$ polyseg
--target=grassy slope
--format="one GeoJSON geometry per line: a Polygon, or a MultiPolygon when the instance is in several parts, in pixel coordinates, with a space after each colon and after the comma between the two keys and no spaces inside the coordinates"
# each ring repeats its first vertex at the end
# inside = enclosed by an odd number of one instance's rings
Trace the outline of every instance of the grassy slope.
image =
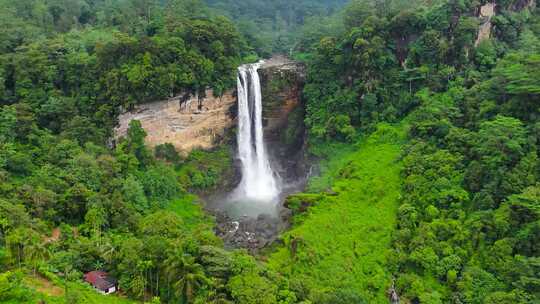
{"type": "MultiPolygon", "coordinates": [[[[67,303],[64,291],[64,286],[61,284],[54,283],[41,277],[36,277],[29,274],[24,280],[24,285],[29,289],[30,299],[26,303],[39,303],[38,301],[42,300],[50,304],[63,304],[67,303]]],[[[110,295],[103,295],[97,292],[91,287],[85,283],[73,282],[68,284],[68,293],[76,294],[75,298],[79,301],[76,303],[101,304],[134,304],[139,302],[122,297],[116,294],[110,295]]],[[[22,304],[18,301],[8,303],[15,303],[22,304]]]]}
{"type": "Polygon", "coordinates": [[[390,249],[391,235],[396,223],[396,214],[400,192],[400,174],[401,164],[398,160],[404,135],[403,126],[393,127],[381,124],[376,132],[353,147],[338,149],[327,147],[330,158],[323,165],[321,177],[310,182],[309,192],[322,192],[330,186],[335,195],[326,195],[305,214],[300,216],[293,228],[284,235],[285,244],[269,256],[268,264],[274,269],[290,277],[296,277],[313,290],[320,292],[330,292],[346,287],[360,294],[370,303],[387,303],[385,292],[391,282],[391,272],[387,269],[385,256],[390,249]],[[295,256],[291,253],[292,239],[300,240],[295,256]]]}
{"type": "Polygon", "coordinates": [[[173,200],[167,205],[166,210],[176,213],[181,218],[188,228],[192,229],[196,227],[201,224],[205,224],[212,225],[211,218],[204,212],[197,196],[192,194],[188,194],[181,198],[173,200]]]}

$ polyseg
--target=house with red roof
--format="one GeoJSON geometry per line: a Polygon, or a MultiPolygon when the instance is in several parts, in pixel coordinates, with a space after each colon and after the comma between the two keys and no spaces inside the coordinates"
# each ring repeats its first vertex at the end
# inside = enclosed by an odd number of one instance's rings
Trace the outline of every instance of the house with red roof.
{"type": "Polygon", "coordinates": [[[92,271],[84,274],[84,280],[91,285],[101,293],[108,294],[116,292],[118,288],[117,280],[110,276],[106,272],[102,271],[92,271]]]}

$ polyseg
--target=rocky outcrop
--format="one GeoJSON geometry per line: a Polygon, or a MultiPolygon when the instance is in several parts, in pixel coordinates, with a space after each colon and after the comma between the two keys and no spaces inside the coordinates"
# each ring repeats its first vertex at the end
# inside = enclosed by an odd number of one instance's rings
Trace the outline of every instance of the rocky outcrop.
{"type": "Polygon", "coordinates": [[[476,41],[474,46],[478,46],[480,42],[490,38],[492,26],[491,20],[493,16],[495,16],[496,3],[488,2],[480,7],[479,15],[480,23],[479,29],[476,41]]]}
{"type": "MultiPolygon", "coordinates": [[[[289,60],[283,57],[274,57],[263,64],[259,70],[262,98],[264,136],[267,150],[274,169],[280,175],[282,188],[282,201],[289,194],[299,190],[304,186],[307,174],[307,163],[304,158],[305,135],[304,116],[305,110],[302,95],[305,75],[303,65],[289,60]]],[[[256,217],[249,216],[231,217],[224,210],[222,202],[227,199],[216,193],[216,197],[209,198],[207,207],[216,217],[215,233],[223,239],[226,246],[232,248],[243,247],[254,253],[274,242],[281,231],[287,228],[292,211],[282,205],[276,207],[275,214],[261,214],[256,217]]]]}
{"type": "MultiPolygon", "coordinates": [[[[177,96],[170,99],[137,105],[135,108],[120,115],[118,125],[115,131],[115,139],[125,136],[131,120],[139,120],[147,133],[146,143],[151,147],[165,143],[172,143],[178,151],[185,154],[196,148],[210,149],[216,146],[220,141],[236,124],[237,102],[235,90],[228,91],[222,96],[214,96],[211,90],[207,90],[206,97],[190,96],[177,96]]],[[[261,80],[263,99],[263,118],[265,139],[271,155],[281,174],[288,176],[300,169],[295,166],[292,170],[288,169],[294,164],[295,157],[302,148],[304,136],[304,110],[301,96],[304,80],[304,69],[302,65],[291,61],[283,57],[278,56],[264,62],[259,72],[261,80]],[[291,164],[281,163],[280,159],[288,159],[291,164]]]]}
{"type": "Polygon", "coordinates": [[[290,181],[296,181],[306,172],[304,157],[305,127],[304,123],[305,109],[302,94],[305,81],[305,68],[302,64],[288,60],[284,57],[278,56],[266,61],[259,70],[263,102],[263,119],[265,140],[273,166],[284,180],[284,183],[288,185],[290,181]]]}
{"type": "Polygon", "coordinates": [[[512,1],[505,7],[500,7],[495,0],[491,0],[494,2],[488,2],[481,6],[478,11],[477,16],[480,20],[480,24],[476,41],[475,42],[475,46],[477,46],[483,41],[490,38],[492,30],[492,18],[502,9],[518,12],[527,9],[534,10],[536,6],[536,0],[518,0],[512,1]]]}
{"type": "Polygon", "coordinates": [[[246,216],[235,220],[230,218],[225,212],[218,212],[215,214],[217,224],[215,229],[216,235],[223,239],[226,247],[231,248],[237,248],[239,247],[248,249],[252,253],[256,253],[261,249],[276,241],[279,233],[285,229],[287,225],[286,221],[280,218],[273,217],[269,215],[262,214],[255,218],[246,216]]]}
{"type": "Polygon", "coordinates": [[[207,90],[205,98],[194,96],[186,98],[180,96],[166,100],[138,105],[131,111],[119,115],[119,124],[115,131],[115,138],[125,136],[131,120],[139,120],[147,133],[146,143],[151,147],[165,143],[172,143],[180,153],[188,153],[195,148],[210,149],[216,145],[235,124],[235,116],[236,98],[233,91],[227,92],[222,96],[214,96],[211,90],[207,90]]]}

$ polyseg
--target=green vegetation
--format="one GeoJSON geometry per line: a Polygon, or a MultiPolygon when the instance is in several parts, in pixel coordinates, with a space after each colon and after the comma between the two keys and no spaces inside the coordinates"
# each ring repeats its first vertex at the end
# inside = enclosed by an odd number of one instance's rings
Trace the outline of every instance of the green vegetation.
{"type": "MultiPolygon", "coordinates": [[[[315,43],[311,53],[307,56],[308,76],[305,92],[307,100],[307,124],[310,134],[311,149],[314,153],[336,141],[353,143],[357,135],[373,132],[381,122],[396,122],[405,119],[410,127],[403,150],[402,188],[397,216],[397,229],[393,231],[385,276],[359,278],[346,286],[361,286],[355,292],[370,297],[370,284],[386,280],[386,289],[392,285],[391,277],[395,277],[395,290],[403,302],[424,303],[533,303],[539,299],[538,270],[538,226],[540,222],[538,191],[540,178],[538,89],[540,84],[537,73],[540,31],[538,11],[516,1],[507,1],[497,8],[492,37],[475,47],[478,24],[475,14],[480,4],[473,1],[454,1],[436,2],[429,5],[396,1],[385,2],[353,0],[344,13],[344,32],[336,32],[315,43]]],[[[288,200],[297,209],[312,205],[313,215],[308,212],[293,232],[305,233],[301,227],[318,219],[318,212],[332,209],[333,199],[326,194],[320,203],[310,196],[303,207],[300,200],[288,200]]],[[[341,223],[337,209],[333,216],[316,224],[323,227],[312,233],[312,258],[316,261],[325,255],[325,230],[341,223]]],[[[323,174],[322,178],[311,183],[319,190],[339,182],[334,177],[323,174]]],[[[317,272],[317,262],[300,267],[292,262],[291,278],[306,271],[317,272]]],[[[348,152],[337,151],[335,164],[355,171],[355,166],[343,163],[348,152]]],[[[352,237],[355,241],[377,236],[376,231],[352,237]]],[[[351,247],[343,246],[330,252],[337,256],[351,247]]],[[[347,261],[348,255],[332,262],[338,265],[347,261]]],[[[287,257],[282,247],[278,252],[281,261],[287,257]]],[[[364,225],[375,225],[372,218],[366,218],[364,225]]],[[[369,298],[373,302],[382,303],[387,300],[369,298]]],[[[332,272],[328,266],[320,277],[332,272]]],[[[311,282],[309,274],[299,280],[311,282]]],[[[336,277],[336,283],[343,277],[328,275],[326,279],[336,277]]],[[[383,297],[385,291],[381,289],[375,295],[383,297]]],[[[347,196],[356,191],[346,188],[347,196]]],[[[336,190],[338,198],[346,195],[336,190]]],[[[341,240],[339,233],[331,240],[341,240]]],[[[328,282],[318,277],[315,282],[328,282]]],[[[386,235],[377,238],[383,243],[386,235]]],[[[348,215],[357,211],[346,210],[348,215]]]]}
{"type": "Polygon", "coordinates": [[[83,273],[97,269],[106,271],[118,279],[120,290],[131,299],[148,302],[217,303],[240,298],[264,285],[270,291],[283,290],[277,277],[261,268],[254,259],[241,252],[226,252],[213,232],[213,219],[204,213],[198,199],[193,193],[205,193],[223,185],[231,171],[232,159],[229,146],[210,151],[193,151],[188,157],[179,155],[171,144],[164,144],[151,151],[145,144],[146,133],[139,121],[131,121],[126,137],[111,144],[109,140],[119,112],[136,104],[188,93],[201,96],[210,88],[218,95],[235,86],[235,69],[244,57],[253,58],[253,52],[230,20],[210,13],[201,2],[186,0],[160,1],[95,1],[91,0],[41,1],[28,0],[20,2],[1,1],[0,42],[0,272],[0,301],[11,303],[34,303],[40,300],[50,303],[128,303],[133,301],[117,297],[103,297],[81,282],[83,273]],[[251,290],[236,283],[243,274],[260,283],[251,290]]]}
{"type": "MultiPolygon", "coordinates": [[[[391,271],[386,257],[391,250],[391,236],[395,226],[400,193],[400,175],[401,165],[399,159],[404,133],[401,129],[382,124],[374,134],[356,144],[353,150],[336,155],[335,150],[340,151],[339,146],[328,149],[324,154],[330,157],[328,162],[323,163],[324,169],[322,176],[313,180],[309,188],[313,193],[319,193],[306,212],[296,215],[293,228],[283,235],[284,245],[271,255],[268,263],[271,269],[278,270],[289,278],[291,284],[308,292],[297,296],[304,300],[310,300],[316,303],[363,303],[384,303],[385,291],[391,281],[391,271]],[[321,185],[330,187],[322,190],[321,185]],[[338,299],[342,302],[334,302],[338,299]]],[[[300,201],[306,200],[306,194],[300,194],[292,197],[298,197],[300,201]]]]}
{"type": "Polygon", "coordinates": [[[302,25],[309,22],[316,23],[321,19],[329,16],[336,12],[349,1],[345,0],[298,0],[294,1],[282,0],[269,0],[265,1],[255,0],[204,0],[214,11],[228,16],[235,21],[239,29],[250,42],[256,52],[264,56],[269,56],[273,53],[283,53],[288,54],[293,49],[298,48],[301,43],[300,37],[302,30],[302,25]]]}
{"type": "MultiPolygon", "coordinates": [[[[389,291],[399,295],[402,303],[531,304],[540,300],[540,74],[540,11],[528,0],[498,0],[490,37],[477,43],[480,7],[487,1],[360,0],[346,1],[305,0],[301,1],[171,0],[0,0],[0,249],[0,301],[6,303],[130,303],[136,301],[159,303],[301,303],[305,304],[386,303],[389,291]],[[151,151],[145,144],[146,133],[137,120],[132,122],[125,138],[110,142],[118,113],[137,104],[189,93],[203,97],[208,88],[219,96],[235,86],[235,69],[241,62],[252,62],[273,52],[286,52],[306,63],[307,74],[303,95],[309,154],[320,159],[321,175],[312,179],[306,192],[288,197],[286,204],[294,212],[292,228],[282,234],[280,241],[256,258],[241,250],[226,251],[213,231],[214,220],[203,212],[198,195],[232,187],[232,147],[179,155],[172,144],[163,144],[151,151]],[[102,268],[118,278],[124,297],[101,297],[81,282],[83,272],[102,268]]],[[[303,113],[291,114],[284,142],[291,143],[303,130],[296,121],[303,113]]],[[[269,94],[279,91],[285,83],[273,83],[269,94]]]]}
{"type": "Polygon", "coordinates": [[[192,151],[185,161],[181,163],[180,168],[181,182],[186,185],[187,189],[194,191],[211,191],[216,190],[216,188],[224,185],[220,182],[228,178],[233,174],[232,169],[233,168],[231,150],[227,147],[223,146],[212,152],[198,150],[192,151]]]}
{"type": "Polygon", "coordinates": [[[49,280],[39,276],[29,274],[25,275],[20,272],[5,272],[0,279],[2,288],[9,288],[9,290],[3,290],[2,295],[2,303],[13,304],[17,303],[26,304],[37,303],[42,300],[46,303],[61,304],[78,302],[82,303],[103,304],[124,304],[139,303],[136,301],[130,300],[124,297],[111,295],[107,296],[96,292],[93,288],[86,284],[78,282],[65,282],[51,275],[49,280]]]}

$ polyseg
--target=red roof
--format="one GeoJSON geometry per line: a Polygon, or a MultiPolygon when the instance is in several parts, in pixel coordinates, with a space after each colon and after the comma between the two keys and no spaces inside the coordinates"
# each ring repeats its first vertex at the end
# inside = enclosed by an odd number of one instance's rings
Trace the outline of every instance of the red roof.
{"type": "Polygon", "coordinates": [[[114,286],[116,286],[116,281],[113,277],[109,277],[107,273],[102,271],[92,271],[90,272],[85,274],[84,277],[85,281],[89,283],[96,288],[105,291],[114,286]]]}
{"type": "Polygon", "coordinates": [[[102,271],[93,271],[86,273],[84,276],[85,281],[93,285],[95,285],[96,281],[99,279],[103,279],[107,277],[107,273],[102,271]]]}

